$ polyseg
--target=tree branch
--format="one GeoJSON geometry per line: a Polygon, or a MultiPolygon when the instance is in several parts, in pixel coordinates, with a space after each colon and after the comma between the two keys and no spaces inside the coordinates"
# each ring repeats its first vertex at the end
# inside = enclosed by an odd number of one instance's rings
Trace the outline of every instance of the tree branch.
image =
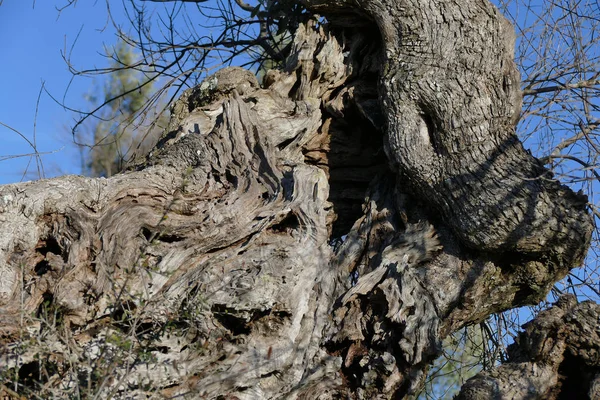
{"type": "Polygon", "coordinates": [[[587,88],[595,87],[600,85],[600,80],[586,80],[573,84],[563,84],[543,87],[535,89],[527,89],[523,90],[523,96],[532,96],[537,95],[542,93],[559,92],[559,91],[576,89],[587,88]]]}

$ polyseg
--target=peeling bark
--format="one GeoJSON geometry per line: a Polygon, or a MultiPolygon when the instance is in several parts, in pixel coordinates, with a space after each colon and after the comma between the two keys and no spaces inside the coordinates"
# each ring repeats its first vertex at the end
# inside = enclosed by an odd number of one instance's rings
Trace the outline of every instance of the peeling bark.
{"type": "Polygon", "coordinates": [[[438,355],[442,339],[466,324],[477,322],[496,312],[541,300],[554,283],[582,261],[590,239],[591,221],[580,198],[556,182],[517,140],[513,129],[520,107],[518,79],[512,60],[512,34],[506,21],[491,5],[483,1],[370,1],[304,2],[333,21],[327,28],[311,21],[299,28],[284,71],[269,71],[261,87],[251,74],[237,67],[222,70],[175,102],[169,129],[147,159],[112,179],[69,177],[0,187],[0,333],[3,347],[0,368],[18,379],[18,391],[38,391],[132,398],[187,396],[194,398],[401,398],[414,393],[423,382],[428,364],[438,355]]]}

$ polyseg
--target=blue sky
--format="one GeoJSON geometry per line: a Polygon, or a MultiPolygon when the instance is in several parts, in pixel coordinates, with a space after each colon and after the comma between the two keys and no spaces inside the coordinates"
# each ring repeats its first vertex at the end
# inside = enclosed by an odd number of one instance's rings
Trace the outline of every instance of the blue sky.
{"type": "MultiPolygon", "coordinates": [[[[72,5],[65,7],[70,0],[0,0],[0,53],[4,56],[0,66],[0,123],[10,127],[0,126],[0,184],[39,178],[34,157],[18,156],[34,152],[28,141],[36,144],[37,152],[44,153],[41,157],[44,166],[43,177],[49,178],[58,175],[80,173],[80,155],[71,141],[70,130],[76,115],[53,100],[51,96],[74,109],[88,110],[92,108],[85,100],[84,96],[101,86],[101,82],[81,76],[74,79],[62,55],[68,54],[73,66],[79,70],[107,67],[109,63],[103,55],[105,47],[116,45],[117,37],[113,22],[123,26],[125,31],[129,31],[131,26],[124,9],[124,4],[131,5],[127,0],[76,0],[72,5]],[[42,83],[49,94],[42,92],[36,114],[36,105],[42,83]],[[107,9],[109,5],[113,21],[109,21],[107,9]]],[[[205,22],[203,16],[191,5],[190,14],[193,18],[185,23],[194,24],[194,29],[202,30],[202,34],[211,35],[212,30],[198,26],[205,22]]],[[[149,10],[169,10],[180,7],[181,3],[168,2],[164,3],[140,2],[149,10]]],[[[215,1],[202,2],[203,13],[214,13],[215,1]]],[[[153,33],[161,27],[157,17],[152,19],[153,33]]]]}
{"type": "MultiPolygon", "coordinates": [[[[104,46],[114,45],[117,39],[112,23],[108,20],[106,0],[80,0],[58,12],[59,7],[66,5],[67,0],[0,0],[0,51],[5,61],[0,63],[0,122],[14,128],[31,141],[35,140],[39,153],[51,152],[42,156],[45,178],[67,173],[80,173],[80,157],[70,142],[69,128],[73,123],[74,114],[60,106],[45,93],[41,95],[36,119],[36,102],[43,83],[51,95],[73,108],[89,108],[83,97],[99,85],[89,78],[79,77],[73,80],[63,56],[64,52],[70,54],[75,68],[84,69],[107,66],[107,61],[102,55],[104,46]]],[[[16,182],[22,179],[26,170],[25,180],[38,178],[34,159],[28,157],[4,158],[32,153],[32,149],[28,142],[10,129],[0,125],[0,184],[16,182]]],[[[115,23],[129,24],[124,14],[122,1],[108,0],[115,23]]],[[[172,7],[172,3],[144,2],[147,7],[172,7]]]]}
{"type": "MultiPolygon", "coordinates": [[[[69,136],[67,126],[73,121],[73,114],[56,103],[45,93],[41,94],[36,120],[36,103],[43,83],[50,94],[72,106],[85,107],[84,94],[93,88],[93,81],[88,78],[78,78],[69,83],[72,76],[62,55],[66,48],[68,53],[79,34],[71,54],[73,63],[76,67],[87,68],[107,65],[101,54],[103,43],[110,45],[116,41],[114,29],[106,20],[106,6],[103,1],[81,1],[59,13],[57,9],[64,1],[45,0],[36,2],[19,0],[4,0],[0,8],[0,50],[4,60],[0,64],[0,121],[18,131],[33,142],[34,138],[34,120],[36,123],[35,136],[38,152],[55,152],[42,156],[46,177],[67,173],[79,173],[79,158],[73,147],[69,145],[69,136]]],[[[35,162],[31,157],[19,157],[0,161],[0,184],[20,181],[29,163],[29,173],[25,180],[37,178],[35,162]]],[[[0,159],[9,156],[32,153],[32,147],[15,132],[0,126],[0,159]]]]}

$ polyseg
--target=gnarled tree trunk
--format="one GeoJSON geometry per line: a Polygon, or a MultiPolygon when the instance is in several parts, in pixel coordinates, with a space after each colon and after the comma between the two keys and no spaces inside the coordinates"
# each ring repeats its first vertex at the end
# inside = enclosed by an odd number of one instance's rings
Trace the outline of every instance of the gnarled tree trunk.
{"type": "MultiPolygon", "coordinates": [[[[10,392],[131,398],[187,396],[191,398],[401,398],[416,393],[445,336],[490,314],[543,299],[554,283],[583,261],[593,228],[583,200],[551,178],[543,166],[522,147],[513,130],[520,111],[519,77],[512,60],[514,35],[508,23],[487,0],[304,1],[304,5],[332,21],[327,27],[310,20],[298,29],[285,71],[269,71],[262,87],[250,73],[239,68],[226,68],[185,93],[174,106],[170,129],[144,162],[109,180],[71,177],[0,187],[0,308],[0,328],[5,349],[0,362],[10,392]]],[[[558,378],[539,387],[539,397],[561,390],[558,378]]]]}

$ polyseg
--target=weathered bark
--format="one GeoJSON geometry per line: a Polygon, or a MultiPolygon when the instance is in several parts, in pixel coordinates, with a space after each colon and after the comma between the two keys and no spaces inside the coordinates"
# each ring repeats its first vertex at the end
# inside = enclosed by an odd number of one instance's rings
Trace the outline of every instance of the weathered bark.
{"type": "Polygon", "coordinates": [[[503,17],[486,1],[304,1],[334,21],[329,28],[311,22],[299,28],[285,71],[269,71],[261,88],[251,74],[239,68],[222,70],[174,103],[170,129],[146,161],[109,180],[71,177],[0,187],[2,231],[0,238],[0,330],[5,347],[0,367],[19,379],[18,390],[109,395],[126,398],[186,396],[204,398],[400,398],[415,393],[445,336],[466,324],[481,321],[494,312],[540,301],[555,282],[582,261],[590,239],[591,223],[581,199],[551,179],[535,159],[522,148],[513,131],[521,103],[509,29],[503,17]]]}
{"type": "Polygon", "coordinates": [[[524,256],[549,257],[559,266],[577,264],[583,260],[590,222],[585,212],[579,212],[577,216],[565,214],[565,210],[582,201],[549,177],[541,163],[524,150],[514,131],[521,107],[520,78],[513,59],[515,35],[513,27],[488,0],[453,1],[449,0],[360,0],[335,1],[305,0],[307,4],[326,13],[347,12],[348,7],[367,13],[378,26],[384,46],[379,87],[382,107],[386,118],[386,149],[390,161],[412,191],[439,211],[453,231],[465,245],[481,251],[508,252],[515,251],[524,256]]]}
{"type": "Polygon", "coordinates": [[[600,328],[597,323],[600,319],[600,306],[592,302],[578,303],[573,295],[565,295],[550,309],[539,314],[535,319],[524,326],[524,331],[518,337],[516,343],[508,347],[509,362],[491,371],[479,374],[465,383],[457,400],[480,400],[512,398],[517,399],[542,399],[546,400],[565,399],[600,399],[600,328]]]}

